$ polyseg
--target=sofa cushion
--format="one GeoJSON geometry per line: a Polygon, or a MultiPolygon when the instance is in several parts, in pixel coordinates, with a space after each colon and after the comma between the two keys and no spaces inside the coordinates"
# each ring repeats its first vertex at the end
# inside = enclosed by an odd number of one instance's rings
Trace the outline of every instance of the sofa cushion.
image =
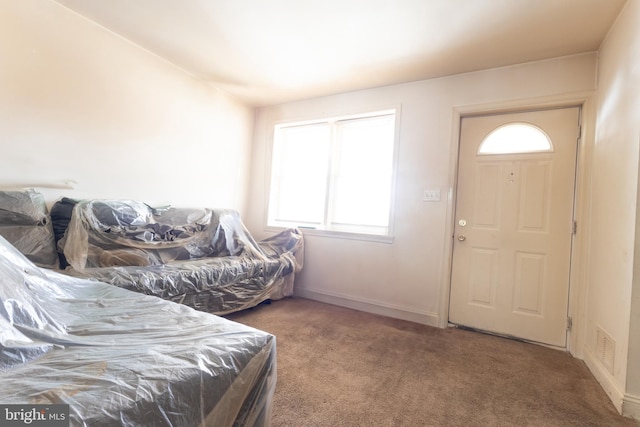
{"type": "Polygon", "coordinates": [[[56,269],[59,265],[58,254],[56,250],[52,227],[49,222],[45,225],[37,226],[14,225],[8,226],[0,225],[0,235],[10,242],[13,246],[30,260],[40,267],[51,268],[56,269]]]}
{"type": "Polygon", "coordinates": [[[126,250],[136,250],[136,253],[146,252],[145,258],[152,264],[164,264],[175,261],[234,255],[239,255],[247,249],[256,248],[256,243],[246,230],[237,212],[230,210],[221,210],[178,208],[153,209],[143,203],[126,200],[84,200],[76,204],[65,236],[59,245],[70,265],[77,269],[112,266],[110,258],[105,266],[101,259],[103,251],[126,250]]]}
{"type": "Polygon", "coordinates": [[[0,224],[5,225],[43,225],[48,222],[48,215],[44,196],[40,193],[32,189],[22,191],[0,191],[0,224]]]}
{"type": "Polygon", "coordinates": [[[153,221],[153,216],[151,208],[145,204],[140,202],[123,200],[102,201],[98,200],[90,203],[91,209],[93,217],[95,220],[94,224],[104,228],[113,227],[120,227],[141,226],[149,223],[153,221]]]}
{"type": "Polygon", "coordinates": [[[46,207],[44,196],[33,189],[22,191],[0,191],[0,234],[10,243],[30,260],[41,267],[58,269],[59,263],[52,223],[46,207]]]}

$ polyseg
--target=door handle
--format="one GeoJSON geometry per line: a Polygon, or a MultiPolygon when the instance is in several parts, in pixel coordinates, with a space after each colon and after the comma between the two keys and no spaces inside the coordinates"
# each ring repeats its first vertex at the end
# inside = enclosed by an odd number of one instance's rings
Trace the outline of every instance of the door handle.
{"type": "Polygon", "coordinates": [[[462,242],[466,240],[466,236],[462,234],[458,234],[457,239],[458,241],[462,242]]]}

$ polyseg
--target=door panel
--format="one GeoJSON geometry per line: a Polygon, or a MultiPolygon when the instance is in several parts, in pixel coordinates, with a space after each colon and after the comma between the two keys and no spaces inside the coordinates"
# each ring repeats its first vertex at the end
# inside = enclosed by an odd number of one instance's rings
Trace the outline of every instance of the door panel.
{"type": "Polygon", "coordinates": [[[546,255],[541,254],[518,252],[516,256],[513,311],[525,314],[529,314],[542,315],[543,310],[542,303],[543,305],[542,295],[543,295],[546,260],[546,255]]]}
{"type": "Polygon", "coordinates": [[[499,183],[503,174],[503,167],[499,164],[481,164],[476,166],[476,176],[475,178],[477,187],[474,202],[473,212],[475,212],[474,221],[475,227],[495,230],[499,230],[500,224],[501,189],[499,183]]]}
{"type": "MultiPolygon", "coordinates": [[[[463,118],[461,124],[459,167],[456,197],[456,214],[450,300],[450,322],[479,329],[561,347],[566,347],[566,327],[573,217],[574,189],[579,107],[542,111],[463,118]],[[552,150],[544,152],[505,154],[478,154],[479,145],[494,130],[508,123],[531,124],[542,130],[551,140],[552,150]]],[[[520,144],[517,139],[508,144],[520,144]]]]}
{"type": "Polygon", "coordinates": [[[469,271],[470,275],[469,280],[469,291],[470,289],[469,303],[484,306],[492,309],[495,305],[496,282],[497,280],[498,252],[492,249],[476,248],[472,248],[471,263],[469,271]]]}
{"type": "Polygon", "coordinates": [[[531,162],[523,164],[521,191],[518,209],[519,214],[518,219],[518,230],[522,232],[529,231],[548,232],[549,216],[549,207],[551,163],[548,160],[543,162],[531,162]]]}

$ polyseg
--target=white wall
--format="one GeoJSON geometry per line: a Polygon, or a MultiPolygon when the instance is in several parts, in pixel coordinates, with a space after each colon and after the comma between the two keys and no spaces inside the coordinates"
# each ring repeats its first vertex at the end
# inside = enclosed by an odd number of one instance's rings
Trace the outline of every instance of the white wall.
{"type": "MultiPolygon", "coordinates": [[[[607,36],[599,52],[596,128],[591,176],[592,180],[590,246],[587,321],[586,362],[601,382],[617,408],[621,408],[626,390],[640,402],[640,353],[638,332],[640,308],[638,301],[640,290],[640,233],[636,228],[638,217],[638,172],[640,129],[640,15],[640,0],[630,0],[607,36]],[[615,354],[613,372],[608,371],[598,357],[596,338],[596,330],[599,326],[615,341],[615,354]],[[630,335],[630,325],[632,292],[636,297],[634,329],[636,333],[630,335]],[[635,348],[628,345],[635,343],[635,348]]],[[[635,415],[640,418],[640,410],[635,415]]]]}
{"type": "Polygon", "coordinates": [[[566,99],[595,89],[596,54],[581,55],[436,79],[336,95],[259,109],[256,115],[250,200],[246,222],[255,235],[267,235],[264,229],[265,211],[269,173],[268,166],[273,124],[282,121],[345,114],[401,105],[399,157],[395,207],[395,238],[393,244],[306,235],[305,266],[296,283],[296,291],[299,295],[434,325],[446,325],[450,239],[449,234],[452,218],[452,202],[447,197],[453,189],[459,112],[538,103],[545,99],[566,99]],[[441,188],[442,202],[422,202],[422,189],[441,188]]]}
{"type": "Polygon", "coordinates": [[[0,186],[28,184],[58,184],[68,180],[77,181],[76,190],[44,189],[43,193],[52,201],[63,195],[81,198],[131,198],[153,203],[171,203],[177,206],[231,207],[244,211],[253,120],[253,111],[209,85],[196,80],[181,70],[57,4],[46,0],[3,1],[0,10],[0,176],[0,186]]]}

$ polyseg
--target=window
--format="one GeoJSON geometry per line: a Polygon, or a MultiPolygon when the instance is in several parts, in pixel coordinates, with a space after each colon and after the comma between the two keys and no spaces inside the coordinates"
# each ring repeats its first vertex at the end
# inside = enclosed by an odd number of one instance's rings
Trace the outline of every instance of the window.
{"type": "Polygon", "coordinates": [[[542,130],[533,125],[525,123],[513,123],[501,126],[491,132],[482,142],[478,151],[478,155],[503,154],[519,154],[524,153],[547,152],[553,151],[550,139],[542,130]]]}
{"type": "Polygon", "coordinates": [[[390,226],[395,137],[395,109],[370,114],[311,122],[275,125],[274,133],[268,225],[285,227],[294,226],[311,229],[384,236],[390,235],[390,226]]]}

